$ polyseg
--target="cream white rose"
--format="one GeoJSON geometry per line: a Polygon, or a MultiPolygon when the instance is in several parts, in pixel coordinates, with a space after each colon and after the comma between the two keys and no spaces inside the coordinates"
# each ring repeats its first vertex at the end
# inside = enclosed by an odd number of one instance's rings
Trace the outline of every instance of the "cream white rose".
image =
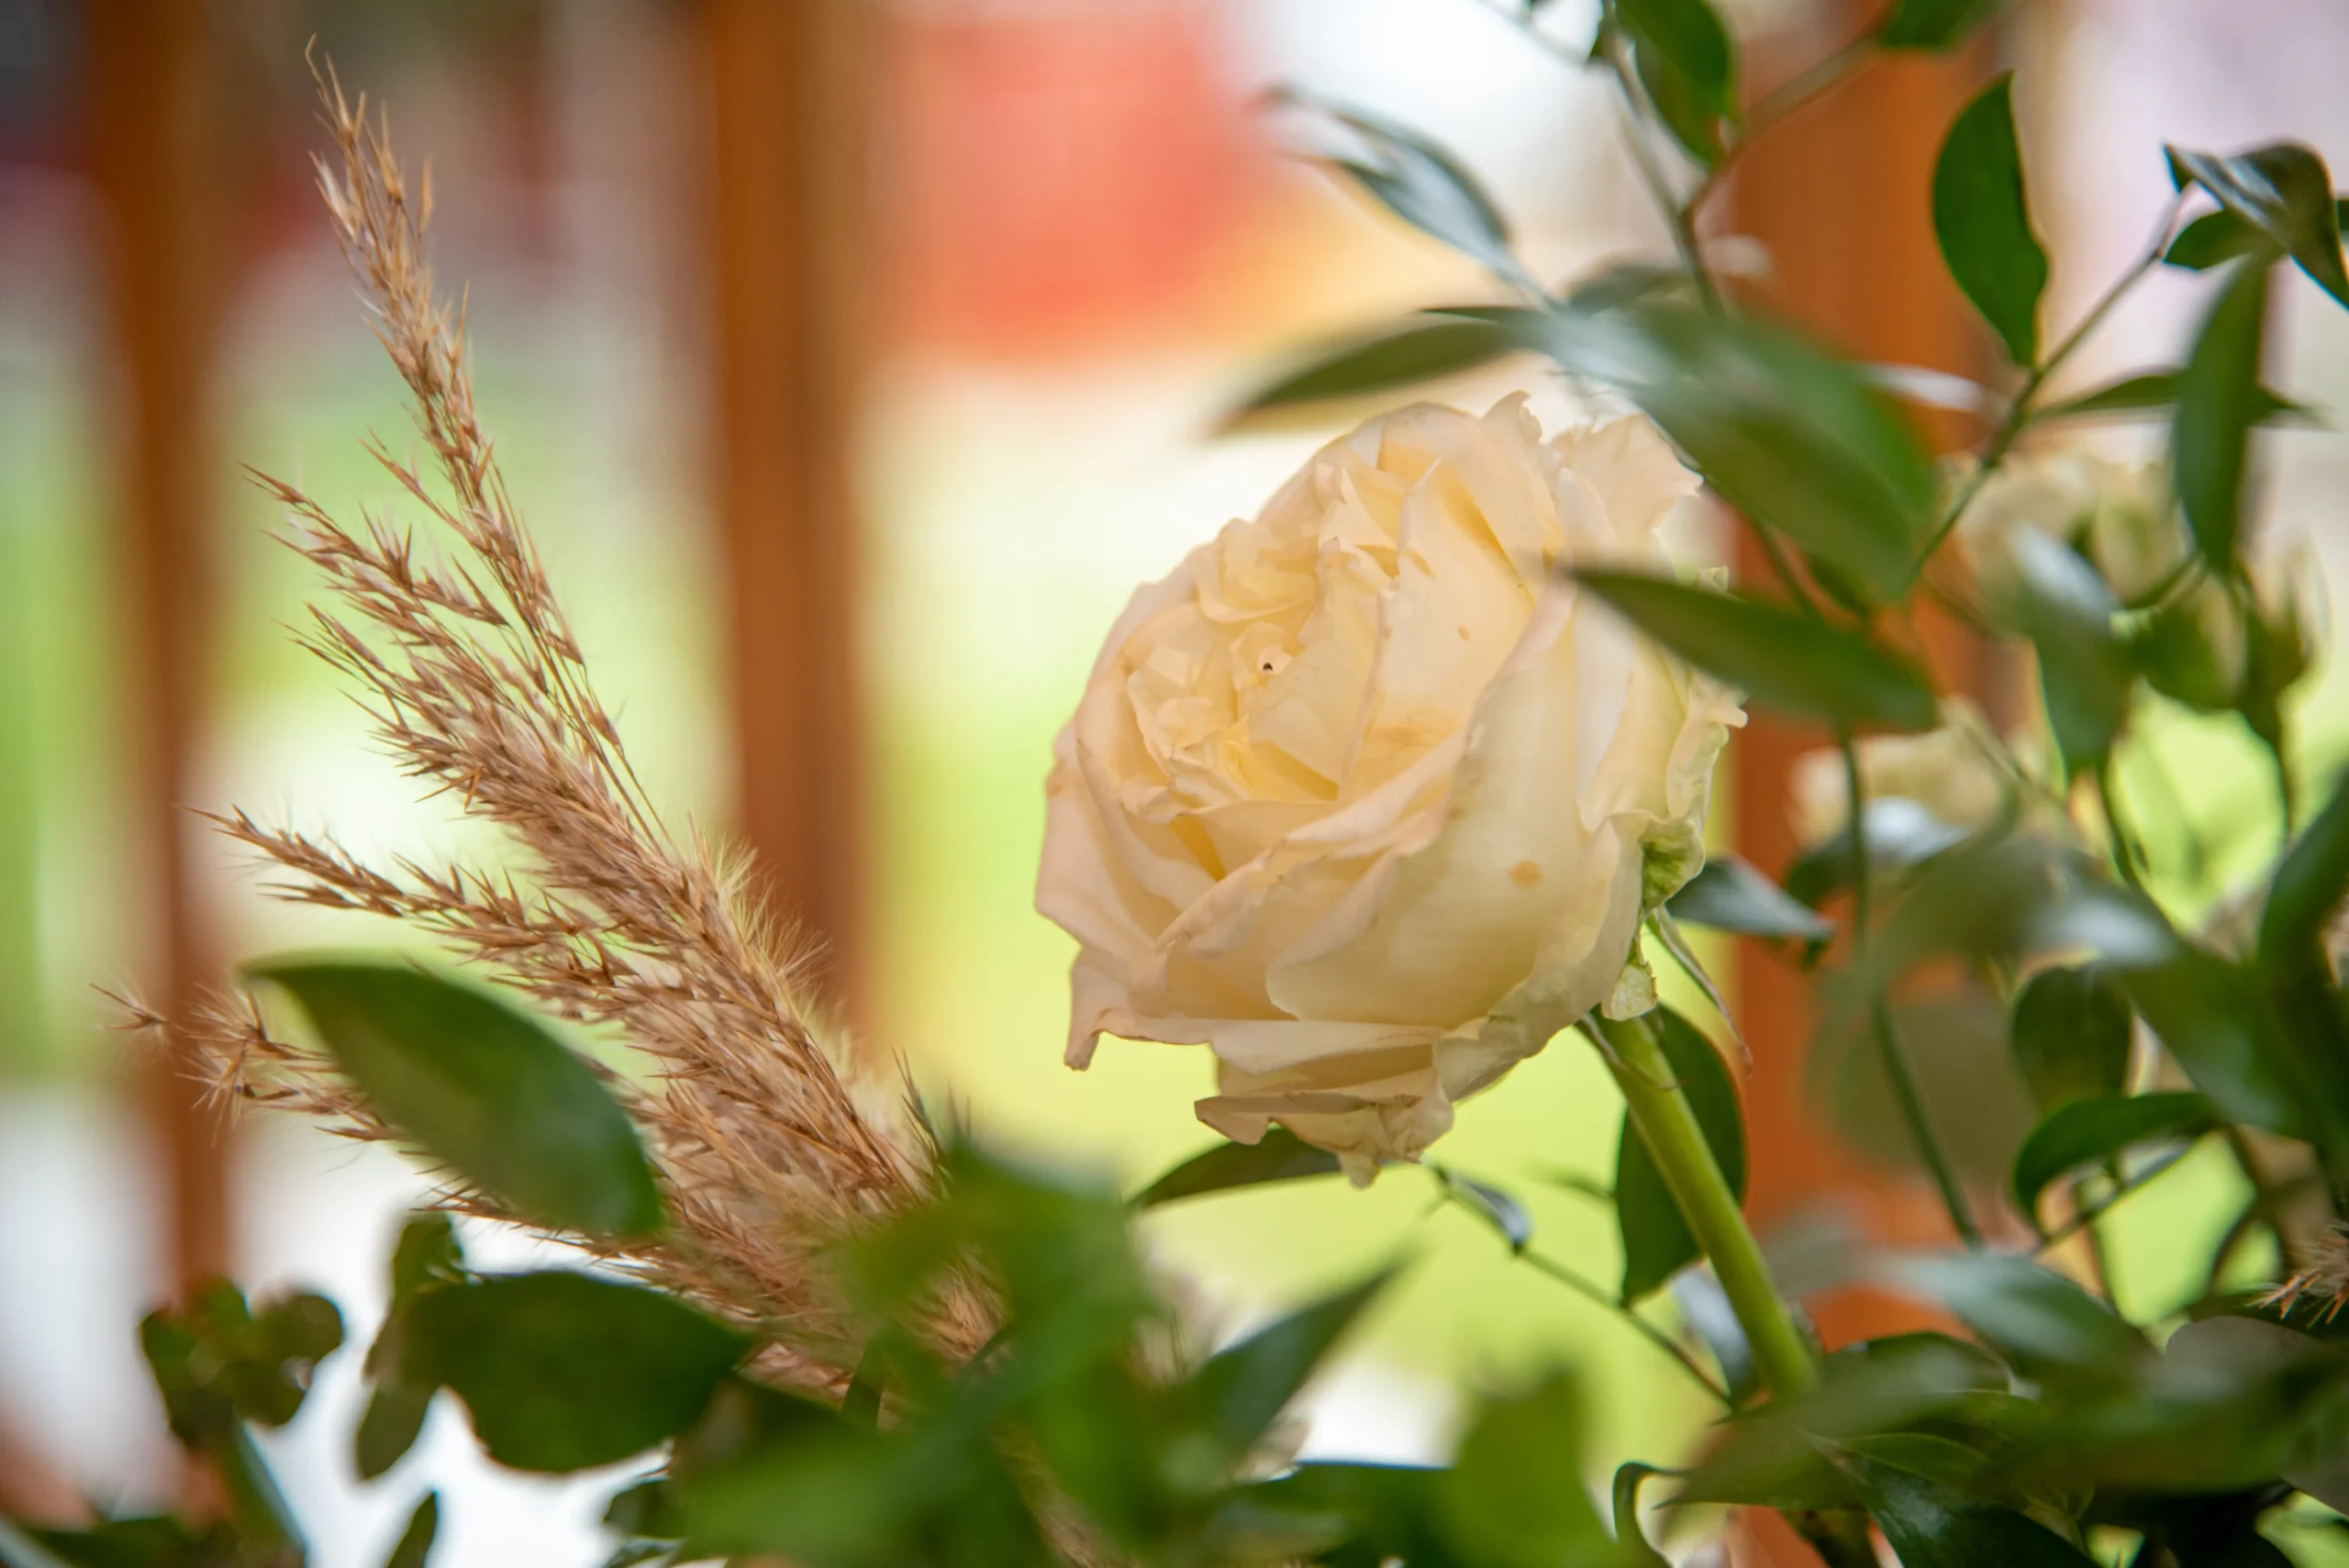
{"type": "MultiPolygon", "coordinates": [[[[1889,796],[1912,800],[1947,826],[1972,832],[1987,827],[2009,808],[2018,784],[2010,766],[2001,759],[1999,744],[1975,708],[1954,700],[1946,706],[1944,723],[1930,732],[1865,737],[1855,743],[1862,789],[1870,801],[1889,796]]],[[[1797,760],[1789,773],[1790,813],[1798,840],[1814,847],[1843,830],[1849,820],[1849,794],[1845,762],[1840,749],[1811,751],[1797,760]]]]}
{"type": "Polygon", "coordinates": [[[1957,530],[1959,541],[1979,581],[1995,595],[2013,577],[2009,539],[2018,528],[2037,532],[2080,550],[2092,562],[2116,599],[2124,604],[2137,604],[2172,578],[2192,552],[2191,541],[2172,498],[2167,473],[2154,464],[2124,462],[2085,450],[2063,449],[2011,461],[1988,478],[1967,508],[1957,530]]]}
{"type": "Polygon", "coordinates": [[[1359,1182],[1383,1161],[1413,1159],[1452,1125],[1453,1108],[1611,995],[1646,906],[1695,872],[1713,762],[1741,711],[1730,693],[1644,641],[1552,569],[1562,562],[1664,565],[1654,529],[1698,483],[1644,420],[1622,419],[1544,440],[1519,397],[1480,417],[1422,405],[1373,421],[1320,450],[1253,521],[1234,521],[1167,578],[1140,590],[1108,635],[1076,714],[1056,740],[1038,907],[1078,940],[1068,1062],[1086,1066],[1100,1034],[1211,1047],[1220,1092],[1197,1106],[1203,1122],[1249,1142],[1275,1121],[1338,1153],[1359,1182]]]}

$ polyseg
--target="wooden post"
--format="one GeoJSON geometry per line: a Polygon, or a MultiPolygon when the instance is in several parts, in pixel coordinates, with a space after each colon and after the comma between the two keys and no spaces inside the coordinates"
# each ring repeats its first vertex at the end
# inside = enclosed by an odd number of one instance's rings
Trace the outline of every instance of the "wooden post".
{"type": "MultiPolygon", "coordinates": [[[[1943,134],[1983,74],[1978,55],[1964,50],[1953,57],[1887,55],[1770,131],[1741,163],[1731,190],[1736,228],[1761,240],[1773,261],[1765,304],[1858,358],[1977,375],[1986,341],[1941,261],[1930,217],[1930,176],[1943,134]]],[[[1746,1091],[1753,1177],[1750,1207],[1760,1226],[1824,1204],[1854,1215],[1878,1240],[1949,1241],[1946,1220],[1924,1181],[1892,1183],[1843,1152],[1809,1105],[1803,1067],[1817,1021],[1810,978],[1758,942],[1742,941],[1733,972],[1738,1008],[1755,1062],[1746,1091]]],[[[1832,742],[1826,730],[1757,713],[1735,743],[1732,838],[1742,854],[1776,873],[1798,852],[1787,796],[1791,762],[1803,752],[1832,742]]],[[[1812,1305],[1829,1346],[1936,1321],[1924,1308],[1872,1293],[1842,1292],[1812,1305]]],[[[1991,688],[1992,651],[1944,617],[1920,616],[1929,661],[1944,689],[1983,694],[1991,688]]],[[[1858,33],[1876,6],[1843,0],[1825,6],[1816,35],[1769,40],[1762,59],[1795,70],[1858,33]]],[[[1752,1509],[1737,1560],[1748,1568],[1815,1562],[1775,1517],[1752,1509]]],[[[1736,573],[1746,582],[1769,583],[1768,569],[1749,534],[1741,531],[1736,573]]],[[[1944,442],[1959,433],[1944,425],[1932,432],[1944,442]]]]}
{"type": "MultiPolygon", "coordinates": [[[[195,906],[182,790],[198,722],[206,661],[207,541],[220,475],[214,456],[213,372],[229,205],[223,186],[222,106],[213,8],[185,0],[91,0],[85,7],[88,159],[107,203],[106,284],[117,395],[109,421],[116,494],[125,728],[139,840],[147,859],[146,906],[159,928],[154,955],[141,979],[149,996],[172,1016],[184,1017],[213,959],[195,906]]],[[[169,1041],[140,1073],[146,1108],[166,1186],[168,1276],[182,1290],[230,1266],[222,1120],[204,1107],[174,1041],[169,1041]]]]}
{"type": "Polygon", "coordinates": [[[859,336],[856,307],[874,284],[863,265],[868,139],[862,86],[866,7],[863,0],[699,0],[711,103],[716,495],[728,554],[733,711],[738,749],[736,821],[782,914],[827,946],[826,980],[854,1018],[864,949],[865,832],[861,681],[856,651],[857,528],[850,471],[859,336]]]}

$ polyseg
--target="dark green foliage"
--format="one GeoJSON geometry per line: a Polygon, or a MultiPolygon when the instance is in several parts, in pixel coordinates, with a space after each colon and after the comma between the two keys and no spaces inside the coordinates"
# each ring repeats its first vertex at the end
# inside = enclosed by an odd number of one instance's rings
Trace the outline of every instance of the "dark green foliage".
{"type": "MultiPolygon", "coordinates": [[[[2163,412],[2172,409],[2178,400],[2182,372],[2170,370],[2132,374],[2087,393],[2048,405],[2035,416],[2042,422],[2065,417],[2163,412]]],[[[2264,424],[2290,420],[2316,420],[2315,409],[2263,387],[2258,388],[2252,403],[2258,411],[2254,423],[2264,424]]]]}
{"type": "Polygon", "coordinates": [[[1957,46],[2005,8],[2005,0],[1897,0],[1887,11],[1876,37],[1885,48],[1942,51],[1957,46]]]}
{"type": "Polygon", "coordinates": [[[1340,1167],[1336,1155],[1303,1142],[1285,1128],[1274,1126],[1254,1144],[1225,1142],[1180,1163],[1161,1175],[1132,1200],[1137,1208],[1148,1208],[1184,1198],[1254,1185],[1336,1173],[1340,1167]]]}
{"type": "Polygon", "coordinates": [[[2010,557],[2016,567],[2016,602],[2009,607],[2014,622],[2034,646],[2048,719],[2068,768],[2076,773],[2091,770],[2105,761],[2121,730],[2134,673],[2125,643],[2113,627],[2119,609],[2096,571],[2080,555],[2035,532],[2020,532],[2010,542],[2010,557]]]}
{"type": "Polygon", "coordinates": [[[2011,105],[2011,73],[1999,77],[1960,113],[1941,148],[1932,180],[1932,211],[1937,239],[1954,278],[1998,334],[2014,363],[2029,367],[2039,358],[2038,309],[2049,273],[2046,255],[2032,228],[2011,105]]]}
{"type": "Polygon", "coordinates": [[[1647,634],[1697,665],[1747,691],[1757,702],[1846,724],[1922,730],[1935,723],[1935,694],[1920,670],[1858,634],[1766,604],[1636,573],[1586,571],[1576,573],[1579,582],[1647,634]]]}
{"type": "MultiPolygon", "coordinates": [[[[1626,1115],[1620,1130],[1614,1192],[1624,1264],[1619,1294],[1628,1303],[1650,1295],[1700,1255],[1698,1245],[1651,1152],[1626,1115]]],[[[1663,1048],[1690,1101],[1716,1161],[1734,1193],[1742,1197],[1747,1179],[1745,1139],[1737,1091],[1717,1050],[1690,1022],[1670,1008],[1660,1008],[1663,1048]]]]}
{"type": "Polygon", "coordinates": [[[428,1492],[418,1503],[400,1538],[385,1561],[384,1568],[425,1568],[438,1531],[439,1520],[439,1500],[437,1493],[428,1492]]]}
{"type": "Polygon", "coordinates": [[[2024,1081],[2043,1115],[2073,1100],[2119,1095],[2127,1082],[2132,1050],[2132,1017],[2127,994],[2110,972],[2097,967],[2052,966],[2034,974],[2015,998],[2010,1033],[2015,1059],[2024,1081]]]}
{"type": "Polygon", "coordinates": [[[602,1237],[645,1236],[661,1229],[662,1214],[649,1165],[631,1125],[587,1061],[569,1050],[532,1016],[486,990],[394,960],[282,959],[252,966],[252,976],[283,987],[299,1002],[338,1065],[385,1119],[429,1155],[534,1223],[602,1237]]]}
{"type": "Polygon", "coordinates": [[[2069,1173],[2117,1161],[2127,1150],[2143,1143],[2193,1139],[2221,1125],[2216,1110],[2199,1093],[2155,1093],[2132,1097],[2120,1096],[2070,1100],[2050,1114],[2032,1132],[2017,1156],[2009,1188],[2017,1211],[2027,1218],[2035,1217],[2039,1196],[2047,1187],[2069,1173]]]}
{"type": "Polygon", "coordinates": [[[1488,322],[1456,317],[1425,322],[1334,345],[1246,398],[1232,418],[1286,407],[1389,391],[1475,368],[1525,347],[1511,331],[1488,322]]]}
{"type": "MultiPolygon", "coordinates": [[[[2337,205],[2324,161],[2306,145],[2282,141],[2226,157],[2172,147],[2167,150],[2173,177],[2180,189],[2196,183],[2219,201],[2224,211],[2253,229],[2294,261],[2335,301],[2349,308],[2349,270],[2345,272],[2337,205]]],[[[2204,253],[2226,250],[2228,242],[2206,239],[2188,253],[2206,266],[2204,253]]],[[[2256,258],[2259,252],[2244,247],[2243,252],[2256,258]]]]}
{"type": "Polygon", "coordinates": [[[2264,415],[2260,366],[2266,317],[2269,268],[2255,258],[2238,262],[2203,321],[2188,364],[2180,374],[2173,431],[2172,461],[2177,496],[2205,562],[2222,581],[2235,576],[2250,433],[2264,415]]]}
{"type": "Polygon", "coordinates": [[[1636,73],[1668,130],[1689,156],[1707,168],[1718,163],[1725,151],[1725,130],[1738,113],[1734,43],[1709,0],[1614,0],[1613,19],[1631,46],[1636,73]]]}
{"type": "Polygon", "coordinates": [[[1732,854],[1714,853],[1690,881],[1670,898],[1669,906],[1675,917],[1684,922],[1746,935],[1824,941],[1833,934],[1833,924],[1765,877],[1749,862],[1732,854]]]}

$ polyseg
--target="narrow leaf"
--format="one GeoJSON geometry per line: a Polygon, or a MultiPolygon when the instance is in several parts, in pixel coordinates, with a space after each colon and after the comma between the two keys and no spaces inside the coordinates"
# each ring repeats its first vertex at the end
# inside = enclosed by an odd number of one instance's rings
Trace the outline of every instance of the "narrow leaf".
{"type": "Polygon", "coordinates": [[[718,1385],[749,1346],[741,1336],[659,1291],[572,1272],[549,1271],[495,1277],[424,1293],[410,1306],[404,1366],[416,1380],[449,1386],[465,1402],[475,1431],[491,1458],[514,1469],[562,1473],[625,1460],[682,1431],[699,1417],[718,1385]]]}
{"type": "MultiPolygon", "coordinates": [[[[1699,1255],[1699,1248],[1651,1151],[1627,1115],[1622,1124],[1615,1181],[1618,1225],[1624,1263],[1620,1295],[1628,1303],[1653,1293],[1699,1255]]],[[[1687,1095],[1716,1162],[1734,1194],[1742,1198],[1748,1179],[1745,1141],[1738,1094],[1719,1052],[1699,1030],[1671,1008],[1659,1008],[1663,1048],[1682,1090],[1687,1095]]]]}
{"type": "Polygon", "coordinates": [[[1684,78],[1698,100],[1716,116],[1729,115],[1733,109],[1734,58],[1731,35],[1708,0],[1616,0],[1615,17],[1627,34],[1639,45],[1653,51],[1684,78]]]}
{"type": "Polygon", "coordinates": [[[1397,122],[1352,106],[1339,105],[1291,89],[1282,95],[1287,101],[1324,115],[1360,139],[1364,157],[1330,159],[1398,217],[1433,238],[1512,279],[1523,278],[1523,269],[1511,251],[1508,222],[1485,187],[1453,154],[1424,135],[1397,122]]]}
{"type": "Polygon", "coordinates": [[[2349,888],[2349,771],[2337,778],[2332,794],[2318,815],[2291,844],[2275,868],[2260,920],[2257,949],[2263,963],[2272,966],[2285,963],[2310,943],[2319,940],[2349,888]]]}
{"type": "Polygon", "coordinates": [[[2016,618],[2034,646],[2047,715],[2067,768],[2075,774],[2098,765],[2108,756],[2122,727],[2134,673],[2125,644],[2112,625],[2118,608],[2096,569],[2076,552],[2033,530],[2017,529],[2009,546],[2016,569],[2016,618]]]}
{"type": "Polygon", "coordinates": [[[437,1492],[428,1492],[414,1510],[402,1535],[385,1562],[384,1568],[425,1568],[438,1530],[439,1503],[437,1492]]]}
{"type": "Polygon", "coordinates": [[[1442,1183],[1448,1195],[1496,1231],[1513,1252],[1521,1252],[1532,1239],[1534,1229],[1530,1212],[1513,1195],[1500,1189],[1464,1176],[1441,1166],[1433,1166],[1432,1171],[1442,1183]]]}
{"type": "Polygon", "coordinates": [[[2192,1139],[2221,1125],[2216,1109],[2200,1093],[2173,1092],[2075,1101],[2064,1105],[2038,1124],[2017,1154],[2009,1187],[2018,1213],[2034,1219],[2040,1196],[2049,1185],[2076,1170],[2115,1159],[2135,1144],[2192,1139]]]}
{"type": "Polygon", "coordinates": [[[1669,1568],[1668,1562],[1647,1540],[1639,1519],[1639,1493],[1643,1483],[1652,1476],[1667,1473],[1643,1463],[1627,1462],[1618,1467],[1612,1484],[1612,1513],[1618,1549],[1618,1562],[1625,1568],[1669,1568]]]}
{"type": "Polygon", "coordinates": [[[2309,276],[2344,307],[2349,307],[2349,270],[2345,270],[2336,201],[2324,161],[2311,149],[2295,142],[2279,142],[2226,157],[2172,147],[2167,150],[2176,183],[2198,183],[2229,211],[2266,236],[2295,261],[2309,276]]]}
{"type": "Polygon", "coordinates": [[[1827,941],[1834,932],[1833,923],[1787,893],[1739,856],[1715,852],[1690,881],[1673,895],[1667,906],[1675,919],[1739,934],[1810,941],[1827,941]]]}
{"type": "Polygon", "coordinates": [[[248,973],[283,987],[301,1004],[336,1062],[383,1118],[429,1156],[529,1220],[554,1229],[609,1237],[644,1236],[661,1229],[662,1212],[651,1170],[628,1118],[591,1068],[533,1017],[485,990],[394,961],[288,958],[254,964],[248,973]]]}
{"type": "Polygon", "coordinates": [[[1146,1209],[1184,1198],[1254,1185],[1335,1173],[1341,1169],[1336,1154],[1304,1142],[1284,1128],[1274,1126],[1254,1144],[1225,1142],[1178,1164],[1159,1177],[1132,1200],[1134,1207],[1146,1209]]]}
{"type": "Polygon", "coordinates": [[[414,1389],[402,1384],[386,1382],[375,1386],[353,1436],[353,1462],[356,1473],[363,1480],[373,1480],[386,1473],[411,1450],[429,1414],[433,1391],[414,1389]]]}
{"type": "Polygon", "coordinates": [[[1240,1455],[1251,1448],[1324,1361],[1333,1346],[1395,1276],[1388,1269],[1312,1303],[1212,1356],[1197,1372],[1192,1385],[1209,1414],[1213,1429],[1230,1454],[1240,1455]]]}
{"type": "Polygon", "coordinates": [[[2038,353],[2038,307],[2049,275],[2046,255],[2032,227],[2011,104],[2011,75],[2001,76],[1961,111],[1943,141],[1932,177],[1932,202],[1935,231],[1946,263],[1963,291],[1998,333],[2014,363],[2034,365],[2038,353]]]}
{"type": "Polygon", "coordinates": [[[2071,1281],[2017,1255],[1979,1252],[1905,1258],[1888,1265],[1889,1282],[1903,1284],[1943,1301],[1954,1315],[2025,1374],[2043,1382],[2082,1380],[2109,1385],[2150,1357],[2150,1349],[2139,1332],[2071,1281]]]}
{"type": "Polygon", "coordinates": [[[2003,9],[2005,0],[1898,0],[1889,9],[1876,35],[1877,42],[1886,48],[1943,51],[1955,47],[2003,9]]]}
{"type": "Polygon", "coordinates": [[[1851,725],[1917,730],[1931,728],[1937,720],[1937,704],[1931,685],[1915,667],[1856,633],[1776,606],[1637,573],[1585,571],[1576,579],[1652,637],[1698,667],[1745,689],[1756,702],[1851,725]]]}
{"type": "Polygon", "coordinates": [[[2288,1056],[2273,1038],[2257,983],[2246,971],[2199,951],[2186,949],[2164,963],[2120,972],[2120,978],[2136,1009],[2193,1084],[2217,1104],[2229,1120],[2305,1139],[2312,1135],[2311,1109],[2291,1069],[2288,1056]]]}
{"type": "Polygon", "coordinates": [[[2253,261],[2239,263],[2206,317],[2187,366],[2181,373],[2173,431],[2173,471],[2178,498],[2204,558],[2221,578],[2232,577],[2239,540],[2249,433],[2261,417],[2260,365],[2266,316],[2268,269],[2253,261]]]}
{"type": "Polygon", "coordinates": [[[1837,1455],[1838,1463],[1856,1486],[1869,1514],[1883,1531],[1903,1568],[1981,1568],[1994,1563],[2002,1568],[2094,1568],[2095,1561],[2042,1525],[2018,1512],[1981,1502],[1945,1485],[1846,1451],[1837,1455]]]}
{"type": "MultiPolygon", "coordinates": [[[[2039,420],[2080,417],[2163,412],[2172,409],[2177,401],[2182,372],[2163,370],[2127,377],[2077,396],[2050,405],[2034,417],[2039,420]]],[[[2264,386],[2257,388],[2253,403],[2259,411],[2255,423],[2290,422],[2322,423],[2317,410],[2307,404],[2288,398],[2264,386]]]]}
{"type": "Polygon", "coordinates": [[[1511,333],[1486,322],[1455,318],[1407,327],[1398,331],[1352,340],[1324,350],[1320,356],[1251,395],[1230,416],[1228,424],[1267,410],[1390,391],[1473,369],[1524,347],[1511,333]]]}

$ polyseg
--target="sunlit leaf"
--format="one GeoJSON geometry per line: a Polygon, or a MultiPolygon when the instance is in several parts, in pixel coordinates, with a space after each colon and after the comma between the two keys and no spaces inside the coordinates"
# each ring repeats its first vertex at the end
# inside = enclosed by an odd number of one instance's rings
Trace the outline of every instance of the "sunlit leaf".
{"type": "Polygon", "coordinates": [[[1833,935],[1834,924],[1765,877],[1751,863],[1733,854],[1713,853],[1696,875],[1671,898],[1668,906],[1676,920],[1740,934],[1823,942],[1833,935]]]}
{"type": "Polygon", "coordinates": [[[1486,1399],[1470,1421],[1450,1469],[1438,1473],[1432,1484],[1438,1518],[1457,1555],[1452,1559],[1502,1568],[1549,1568],[1557,1563],[1597,1560],[1612,1547],[1600,1516],[1581,1485],[1584,1427],[1578,1395],[1571,1379],[1559,1373],[1517,1395],[1486,1399]]]}
{"type": "Polygon", "coordinates": [[[2019,1214],[2035,1218],[2038,1200],[2047,1186],[2072,1172],[2118,1159],[2126,1150],[2143,1143],[2190,1140],[2221,1125],[2216,1108],[2199,1092],[2165,1092],[2140,1095],[2074,1100],[2059,1107],[2039,1124],[2017,1155],[2009,1190],[2019,1214]]]}
{"type": "Polygon", "coordinates": [[[721,1380],[750,1346],[741,1336],[662,1292],[565,1270],[491,1277],[425,1292],[409,1307],[402,1365],[413,1382],[450,1386],[465,1404],[481,1443],[493,1459],[516,1469],[562,1473],[630,1458],[683,1430],[699,1417],[721,1380]]]}
{"type": "Polygon", "coordinates": [[[2200,184],[2229,211],[2266,236],[2336,301],[2349,308],[2349,270],[2345,270],[2336,201],[2324,161],[2312,150],[2296,142],[2279,142],[2227,157],[2173,147],[2167,149],[2173,177],[2181,189],[2189,182],[2200,184]]]}
{"type": "Polygon", "coordinates": [[[1997,79],[1960,112],[1943,141],[1932,176],[1932,199],[1935,230],[1944,260],[1962,290],[1997,332],[2015,363],[2029,367],[2038,356],[2038,306],[2049,275],[2046,255],[2032,227],[2011,104],[2011,72],[1997,79]]]}
{"type": "MultiPolygon", "coordinates": [[[[1628,1303],[1653,1292],[1699,1255],[1699,1248],[1653,1155],[1627,1114],[1622,1124],[1615,1182],[1618,1224],[1624,1262],[1620,1295],[1628,1303]]],[[[1692,1024],[1670,1008],[1658,1008],[1662,1047],[1731,1192],[1742,1198],[1748,1176],[1742,1112],[1736,1088],[1718,1051],[1692,1024]]]]}
{"type": "Polygon", "coordinates": [[[533,1222],[607,1237],[651,1235],[663,1221],[652,1173],[631,1123],[590,1066],[532,1016],[485,989],[392,960],[283,958],[249,966],[250,975],[283,987],[302,1006],[334,1061],[384,1118],[431,1157],[533,1222]]]}
{"type": "Polygon", "coordinates": [[[1341,1169],[1335,1153],[1306,1143],[1283,1127],[1273,1126],[1254,1145],[1226,1141],[1184,1162],[1161,1175],[1132,1200],[1137,1208],[1148,1208],[1184,1198],[1266,1184],[1335,1173],[1341,1169]]]}
{"type": "Polygon", "coordinates": [[[2203,557],[2221,578],[2232,576],[2239,540],[2249,435],[2261,415],[2260,365],[2266,317],[2269,269],[2254,261],[2238,263],[2203,321],[2187,367],[2181,372],[2173,432],[2172,465],[2177,495],[2203,557]]]}
{"type": "Polygon", "coordinates": [[[1234,412],[1233,419],[1269,410],[1394,390],[1450,375],[1481,365],[1525,347],[1513,332],[1487,322],[1449,317],[1340,343],[1250,395],[1234,412]]]}
{"type": "Polygon", "coordinates": [[[1643,631],[1691,662],[1745,690],[1758,703],[1853,725],[1918,730],[1932,728],[1939,713],[1932,688],[1918,668],[1861,635],[1780,607],[1638,573],[1584,570],[1575,579],[1643,631]]]}
{"type": "Polygon", "coordinates": [[[2349,890],[2349,772],[2342,773],[2324,806],[2288,847],[2275,867],[2259,923],[2258,950],[2264,962],[2277,962],[2321,937],[2349,890]]]}

